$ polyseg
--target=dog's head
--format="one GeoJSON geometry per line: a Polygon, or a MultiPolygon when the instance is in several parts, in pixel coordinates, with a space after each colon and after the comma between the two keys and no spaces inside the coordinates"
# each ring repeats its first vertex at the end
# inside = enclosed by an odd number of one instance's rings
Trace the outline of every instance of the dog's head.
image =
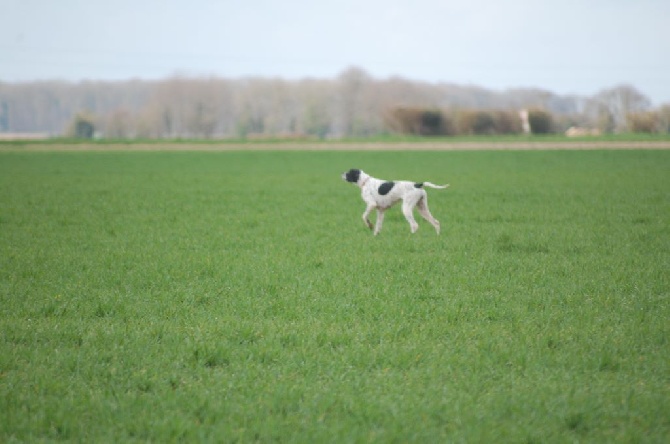
{"type": "Polygon", "coordinates": [[[344,173],[342,173],[342,179],[348,182],[356,184],[359,180],[361,176],[362,171],[359,169],[353,169],[353,168],[348,171],[344,173]]]}

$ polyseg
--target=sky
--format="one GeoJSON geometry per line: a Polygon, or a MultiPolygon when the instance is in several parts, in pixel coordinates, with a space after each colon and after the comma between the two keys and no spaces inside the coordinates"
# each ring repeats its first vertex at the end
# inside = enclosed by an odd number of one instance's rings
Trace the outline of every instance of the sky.
{"type": "Polygon", "coordinates": [[[301,0],[0,0],[0,81],[160,79],[175,76],[238,78],[249,76],[292,79],[310,78],[334,78],[350,67],[361,68],[374,78],[402,77],[409,80],[474,85],[501,91],[511,88],[542,88],[558,94],[594,95],[601,90],[629,83],[649,98],[655,106],[670,102],[670,0],[301,0]]]}

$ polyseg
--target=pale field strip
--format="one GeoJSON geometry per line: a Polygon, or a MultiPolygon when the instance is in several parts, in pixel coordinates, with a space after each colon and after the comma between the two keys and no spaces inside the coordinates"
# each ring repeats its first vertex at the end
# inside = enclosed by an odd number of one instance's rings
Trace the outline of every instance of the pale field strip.
{"type": "Polygon", "coordinates": [[[0,151],[29,151],[34,152],[43,151],[47,152],[62,151],[413,151],[437,151],[514,150],[623,150],[670,150],[670,140],[666,141],[575,141],[481,142],[446,141],[430,142],[322,142],[315,143],[305,142],[278,142],[218,143],[214,142],[196,143],[187,142],[143,143],[82,143],[64,144],[23,143],[15,145],[10,143],[0,145],[0,151]]]}

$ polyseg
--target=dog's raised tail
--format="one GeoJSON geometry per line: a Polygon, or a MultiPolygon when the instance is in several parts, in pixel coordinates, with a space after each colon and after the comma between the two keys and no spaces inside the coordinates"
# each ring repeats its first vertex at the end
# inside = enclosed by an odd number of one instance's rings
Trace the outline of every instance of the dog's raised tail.
{"type": "Polygon", "coordinates": [[[450,184],[442,185],[437,185],[430,182],[424,182],[423,185],[426,186],[437,189],[444,189],[450,186],[448,185],[450,184]]]}

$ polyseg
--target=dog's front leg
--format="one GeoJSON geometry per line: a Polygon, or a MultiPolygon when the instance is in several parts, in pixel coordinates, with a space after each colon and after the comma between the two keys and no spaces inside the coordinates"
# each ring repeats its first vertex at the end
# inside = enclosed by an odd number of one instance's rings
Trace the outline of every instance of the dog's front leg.
{"type": "Polygon", "coordinates": [[[373,229],[373,225],[369,219],[369,216],[370,212],[376,207],[373,205],[368,205],[365,210],[362,216],[363,222],[367,225],[369,229],[373,229]]]}
{"type": "Polygon", "coordinates": [[[377,217],[374,232],[375,237],[381,230],[384,218],[385,212],[384,210],[378,208],[377,211],[377,217]]]}

